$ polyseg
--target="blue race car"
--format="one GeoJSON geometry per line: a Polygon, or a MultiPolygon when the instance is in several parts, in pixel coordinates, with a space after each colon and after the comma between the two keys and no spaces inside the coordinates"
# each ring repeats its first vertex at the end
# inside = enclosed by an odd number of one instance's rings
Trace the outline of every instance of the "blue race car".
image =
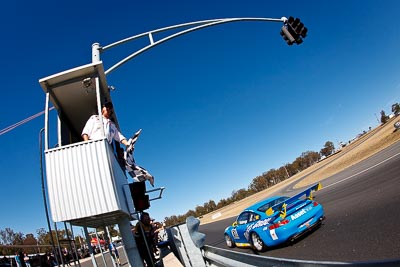
{"type": "Polygon", "coordinates": [[[292,197],[278,196],[269,198],[259,202],[249,207],[242,211],[233,224],[225,229],[224,235],[227,246],[231,248],[236,247],[250,247],[256,251],[263,252],[267,250],[267,248],[293,241],[297,238],[319,225],[325,219],[323,207],[317,202],[313,200],[312,192],[321,189],[321,184],[319,183],[311,187],[292,197]]]}

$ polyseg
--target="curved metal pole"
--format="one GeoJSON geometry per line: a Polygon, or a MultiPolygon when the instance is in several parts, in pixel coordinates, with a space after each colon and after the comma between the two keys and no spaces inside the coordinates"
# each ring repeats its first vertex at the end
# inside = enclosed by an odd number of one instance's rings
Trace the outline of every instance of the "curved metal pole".
{"type": "MultiPolygon", "coordinates": [[[[55,244],[53,237],[52,230],[50,222],[48,207],[47,202],[45,187],[45,180],[43,166],[43,150],[42,139],[43,139],[42,135],[45,129],[43,128],[42,128],[39,133],[39,144],[40,162],[41,182],[43,201],[44,207],[45,209],[46,219],[48,227],[50,237],[51,247],[52,245],[53,254],[56,255],[56,251],[55,244]]],[[[56,258],[56,260],[58,264],[58,260],[56,258]]]]}
{"type": "Polygon", "coordinates": [[[288,19],[285,17],[279,19],[267,18],[234,18],[216,19],[200,21],[192,22],[170,26],[143,33],[118,41],[106,46],[102,47],[97,43],[92,45],[92,57],[93,61],[100,61],[100,52],[103,52],[111,48],[128,42],[142,37],[149,36],[150,44],[135,52],[120,61],[105,71],[106,75],[117,68],[136,56],[158,45],[174,38],[196,30],[197,30],[225,23],[233,22],[246,21],[259,21],[280,22],[284,22],[288,19]],[[193,26],[193,27],[170,35],[155,42],[154,42],[153,38],[153,34],[165,31],[189,26],[193,26]]]}

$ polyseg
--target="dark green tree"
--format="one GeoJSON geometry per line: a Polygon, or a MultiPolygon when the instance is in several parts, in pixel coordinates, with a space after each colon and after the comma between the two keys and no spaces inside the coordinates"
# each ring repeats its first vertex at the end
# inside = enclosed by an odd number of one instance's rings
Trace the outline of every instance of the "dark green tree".
{"type": "Polygon", "coordinates": [[[298,172],[298,168],[297,167],[294,163],[290,163],[289,165],[289,163],[285,165],[287,170],[289,174],[289,176],[293,176],[294,175],[298,172]]]}
{"type": "Polygon", "coordinates": [[[226,199],[222,199],[218,202],[217,207],[217,209],[221,208],[231,203],[226,199]]]}
{"type": "Polygon", "coordinates": [[[39,253],[39,251],[37,247],[34,247],[38,244],[36,239],[33,234],[27,234],[24,240],[23,241],[23,245],[30,246],[25,249],[24,248],[24,252],[29,253],[27,254],[39,253]]]}
{"type": "Polygon", "coordinates": [[[207,213],[216,210],[217,205],[216,204],[214,200],[209,200],[209,202],[208,203],[204,203],[204,207],[206,208],[207,212],[207,213]]]}
{"type": "Polygon", "coordinates": [[[329,141],[327,141],[324,146],[320,151],[320,153],[321,155],[326,157],[330,155],[334,152],[335,148],[333,142],[329,141]]]}
{"type": "MultiPolygon", "coordinates": [[[[320,153],[312,151],[308,151],[304,153],[303,152],[303,157],[305,158],[308,163],[308,166],[310,166],[314,164],[319,161],[320,157],[321,157],[320,153]]],[[[331,152],[332,154],[334,150],[335,149],[333,144],[331,141],[331,144],[329,144],[330,149],[332,149],[331,152]]]]}
{"type": "Polygon", "coordinates": [[[174,215],[173,216],[167,217],[165,217],[164,222],[165,222],[166,226],[171,226],[175,225],[179,223],[179,220],[178,216],[174,215]]]}
{"type": "Polygon", "coordinates": [[[389,116],[388,116],[384,113],[386,112],[382,110],[380,113],[381,115],[381,123],[384,124],[389,120],[389,116]]]}
{"type": "Polygon", "coordinates": [[[247,197],[248,196],[249,196],[248,190],[247,190],[243,188],[237,191],[233,191],[232,194],[231,198],[232,202],[238,201],[247,197]]]}
{"type": "Polygon", "coordinates": [[[51,244],[50,235],[49,235],[47,230],[44,229],[46,228],[41,228],[36,230],[37,238],[37,240],[39,244],[44,245],[51,244]]]}
{"type": "Polygon", "coordinates": [[[263,176],[258,176],[254,178],[249,186],[249,190],[255,193],[258,192],[259,192],[267,188],[268,186],[268,184],[266,178],[263,176]]]}
{"type": "Polygon", "coordinates": [[[392,105],[392,111],[396,116],[399,115],[400,115],[400,107],[399,103],[396,103],[392,105]]]}
{"type": "Polygon", "coordinates": [[[202,215],[206,214],[206,210],[204,206],[202,206],[198,205],[197,207],[196,205],[195,212],[195,216],[198,217],[202,216],[202,215]]]}

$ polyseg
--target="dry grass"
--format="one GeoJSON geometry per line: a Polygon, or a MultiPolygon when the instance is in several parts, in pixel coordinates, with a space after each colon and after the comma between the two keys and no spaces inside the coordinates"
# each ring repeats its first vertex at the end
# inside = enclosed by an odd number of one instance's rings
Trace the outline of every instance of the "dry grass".
{"type": "Polygon", "coordinates": [[[400,140],[400,131],[394,131],[393,123],[400,118],[396,118],[391,120],[387,123],[376,128],[372,131],[363,136],[345,148],[334,157],[335,161],[331,164],[327,164],[316,172],[308,176],[297,184],[296,187],[297,188],[309,185],[331,176],[367,158],[400,140]]]}
{"type": "Polygon", "coordinates": [[[400,117],[390,119],[385,125],[381,125],[367,133],[355,141],[345,147],[339,152],[314,165],[282,182],[272,187],[257,193],[247,198],[205,215],[200,220],[202,225],[208,223],[238,215],[239,212],[248,206],[263,199],[269,194],[295,181],[300,180],[295,186],[295,189],[313,184],[331,176],[361,161],[386,148],[400,140],[400,130],[394,132],[393,124],[397,121],[400,121],[400,117]],[[305,176],[306,178],[299,180],[305,176]]]}

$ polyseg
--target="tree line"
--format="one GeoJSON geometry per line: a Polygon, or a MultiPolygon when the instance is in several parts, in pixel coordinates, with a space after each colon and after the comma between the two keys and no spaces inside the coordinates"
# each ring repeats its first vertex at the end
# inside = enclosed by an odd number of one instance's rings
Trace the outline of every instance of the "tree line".
{"type": "MultiPolygon", "coordinates": [[[[57,247],[59,242],[61,247],[69,247],[71,244],[72,233],[70,229],[60,230],[52,230],[51,233],[44,228],[36,229],[36,235],[30,233],[25,235],[21,232],[16,232],[10,228],[3,229],[0,229],[0,255],[15,255],[16,252],[23,251],[28,254],[34,254],[50,252],[52,251],[52,245],[57,247]]],[[[86,238],[76,234],[73,241],[77,249],[87,245],[86,238]]],[[[113,225],[108,227],[111,236],[118,236],[118,231],[113,225]]],[[[97,228],[97,232],[106,231],[102,228],[97,228]]]]}
{"type": "MultiPolygon", "coordinates": [[[[51,251],[51,248],[45,248],[52,243],[50,233],[43,228],[38,229],[36,232],[36,236],[31,233],[25,235],[21,232],[16,232],[10,228],[6,228],[4,229],[0,229],[0,255],[15,255],[16,252],[21,251],[21,247],[24,247],[23,252],[30,254],[42,253],[46,252],[51,251]]],[[[66,239],[66,234],[64,230],[60,230],[62,231],[58,231],[58,238],[62,239],[66,239]]],[[[54,230],[52,234],[55,241],[56,239],[56,233],[54,230]]]]}

